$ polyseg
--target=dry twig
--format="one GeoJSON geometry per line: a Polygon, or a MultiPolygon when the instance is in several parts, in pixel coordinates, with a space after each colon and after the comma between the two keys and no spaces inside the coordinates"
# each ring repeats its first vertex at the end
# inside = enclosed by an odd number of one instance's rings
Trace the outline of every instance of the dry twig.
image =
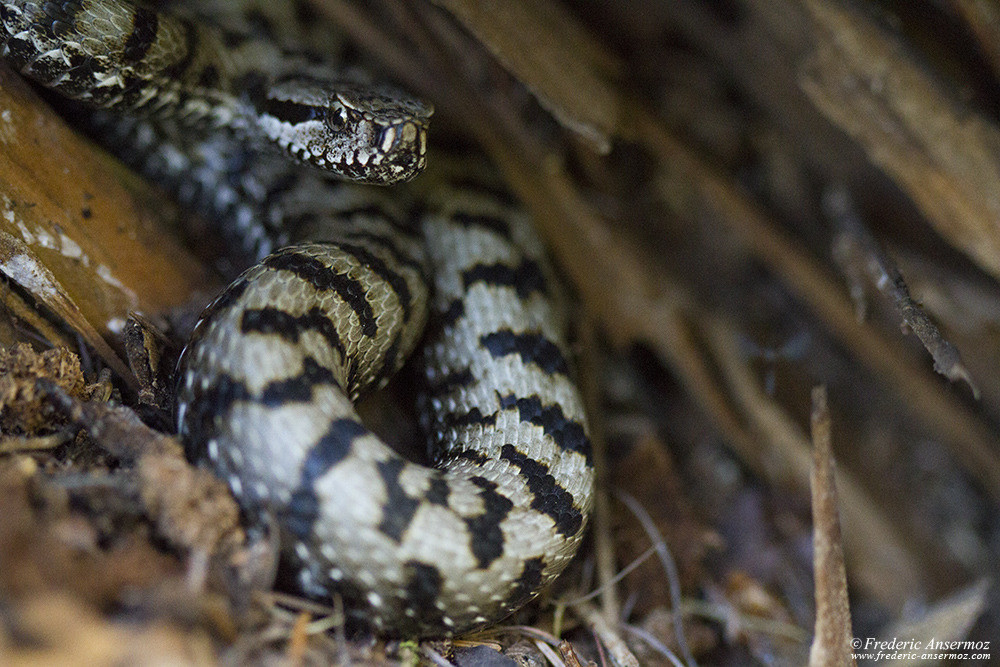
{"type": "Polygon", "coordinates": [[[814,568],[816,603],[816,618],[814,638],[810,653],[810,667],[840,666],[857,664],[852,656],[852,629],[838,507],[832,448],[832,427],[825,386],[817,386],[812,393],[812,416],[813,467],[811,478],[814,531],[814,568]]]}

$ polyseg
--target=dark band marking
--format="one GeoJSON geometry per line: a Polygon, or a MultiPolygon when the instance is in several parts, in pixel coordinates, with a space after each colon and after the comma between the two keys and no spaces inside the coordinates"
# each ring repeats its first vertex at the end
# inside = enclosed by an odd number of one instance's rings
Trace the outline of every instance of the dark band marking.
{"type": "Polygon", "coordinates": [[[405,596],[408,607],[419,610],[420,616],[419,621],[422,626],[432,624],[437,627],[445,627],[444,622],[445,615],[438,606],[443,585],[443,577],[440,571],[434,566],[413,560],[404,563],[406,574],[405,596]]]}
{"type": "Polygon", "coordinates": [[[396,295],[403,310],[403,317],[405,321],[410,319],[413,303],[413,299],[409,285],[404,278],[389,267],[384,260],[373,254],[368,248],[358,245],[342,242],[336,244],[341,250],[352,255],[357,260],[377,274],[384,282],[388,283],[396,295]]]}
{"type": "Polygon", "coordinates": [[[442,311],[438,312],[437,316],[430,318],[427,325],[425,336],[426,341],[437,341],[442,334],[445,328],[451,327],[460,319],[464,316],[465,312],[464,302],[461,298],[457,298],[449,303],[447,307],[442,311]]]}
{"type": "Polygon", "coordinates": [[[440,339],[442,334],[446,328],[452,327],[457,322],[465,316],[465,301],[460,297],[450,302],[444,310],[438,310],[436,317],[431,317],[427,322],[426,332],[424,334],[424,339],[428,341],[436,341],[440,339]]]}
{"type": "Polygon", "coordinates": [[[331,371],[317,363],[314,359],[308,357],[303,360],[303,370],[299,375],[285,379],[273,381],[264,386],[258,400],[263,404],[269,407],[281,407],[286,404],[294,402],[308,402],[312,400],[314,388],[324,385],[332,385],[339,386],[331,371]]]}
{"type": "MultiPolygon", "coordinates": [[[[268,188],[260,204],[261,210],[270,212],[276,206],[280,208],[284,205],[282,197],[290,191],[297,184],[301,177],[300,173],[297,170],[289,169],[268,185],[268,188]]],[[[256,159],[251,155],[244,155],[245,159],[248,160],[256,159]]]]}
{"type": "Polygon", "coordinates": [[[480,489],[479,495],[485,507],[481,515],[464,519],[470,534],[474,536],[469,545],[480,569],[485,569],[503,555],[505,542],[500,524],[505,520],[513,506],[514,502],[497,492],[497,483],[475,475],[469,481],[480,489]]]}
{"type": "Polygon", "coordinates": [[[245,278],[241,278],[234,282],[201,313],[200,320],[205,322],[213,318],[219,313],[229,308],[239,300],[249,286],[248,282],[245,278]]]}
{"type": "Polygon", "coordinates": [[[257,9],[249,9],[242,13],[247,23],[252,34],[261,36],[272,43],[277,41],[276,37],[277,35],[273,23],[269,17],[257,9]]]}
{"type": "Polygon", "coordinates": [[[195,447],[204,448],[204,444],[216,435],[219,422],[235,402],[249,400],[251,395],[245,384],[225,374],[219,374],[211,384],[203,390],[196,390],[187,405],[182,426],[191,436],[184,439],[187,453],[191,459],[199,458],[202,452],[195,447]]]}
{"type": "Polygon", "coordinates": [[[307,332],[316,332],[326,341],[330,348],[339,352],[341,361],[345,357],[345,349],[333,322],[318,306],[314,306],[304,314],[297,316],[270,306],[259,309],[250,309],[243,312],[240,323],[240,329],[243,334],[259,333],[276,335],[291,343],[298,343],[302,335],[307,332]]]}
{"type": "Polygon", "coordinates": [[[495,413],[487,416],[484,416],[478,407],[474,407],[464,414],[456,414],[452,413],[448,414],[440,415],[439,422],[443,431],[452,428],[460,428],[472,425],[495,426],[497,416],[495,413]]]}
{"type": "Polygon", "coordinates": [[[444,477],[438,474],[431,476],[429,486],[424,496],[428,503],[440,506],[447,507],[450,493],[450,485],[444,477]]]}
{"type": "Polygon", "coordinates": [[[303,360],[303,369],[299,375],[267,383],[259,394],[250,391],[245,383],[222,372],[216,376],[215,381],[203,390],[194,391],[185,416],[185,423],[192,436],[191,440],[203,441],[212,437],[217,431],[216,425],[224,420],[236,402],[258,402],[270,407],[278,407],[293,402],[306,402],[312,400],[313,389],[324,384],[337,384],[329,369],[319,365],[314,359],[308,357],[303,360]]]}
{"type": "Polygon", "coordinates": [[[279,407],[287,403],[312,401],[313,388],[326,384],[336,384],[332,372],[316,363],[315,359],[308,357],[303,362],[302,372],[296,376],[268,383],[259,394],[252,393],[242,381],[223,373],[217,375],[214,382],[203,390],[193,392],[184,421],[193,441],[204,441],[216,435],[217,424],[222,424],[235,403],[242,402],[258,402],[270,407],[279,407]]]}
{"type": "Polygon", "coordinates": [[[345,274],[340,274],[320,261],[291,249],[271,255],[262,262],[266,267],[290,272],[320,291],[334,291],[357,315],[363,334],[369,337],[376,337],[378,330],[377,322],[371,304],[367,301],[364,285],[359,281],[345,274]]]}
{"type": "Polygon", "coordinates": [[[158,16],[156,12],[140,6],[133,9],[133,21],[132,30],[124,44],[122,52],[122,58],[125,64],[135,64],[144,58],[156,39],[158,30],[158,16]]]}
{"type": "MultiPolygon", "coordinates": [[[[314,210],[309,210],[293,214],[280,213],[280,208],[284,202],[278,202],[279,211],[275,217],[280,218],[280,225],[287,230],[294,230],[296,237],[303,237],[302,230],[310,226],[314,226],[320,218],[319,213],[314,210]]],[[[310,240],[310,244],[323,244],[314,240],[310,240]]],[[[336,247],[336,243],[325,243],[336,247]]]]}
{"type": "Polygon", "coordinates": [[[321,20],[321,16],[316,10],[315,6],[307,0],[292,0],[292,5],[294,12],[296,21],[299,25],[306,26],[310,26],[321,20]]]}
{"type": "Polygon", "coordinates": [[[519,607],[535,596],[543,580],[542,576],[545,568],[545,561],[538,556],[525,561],[522,572],[516,581],[507,601],[509,607],[519,607]]]}
{"type": "Polygon", "coordinates": [[[459,191],[465,194],[473,192],[482,197],[488,197],[504,205],[512,207],[518,205],[518,201],[512,194],[510,189],[491,184],[485,183],[478,179],[473,175],[462,174],[453,176],[449,179],[449,186],[455,190],[459,191]]]}
{"type": "Polygon", "coordinates": [[[546,435],[552,438],[559,447],[566,450],[577,452],[584,456],[589,463],[591,459],[591,444],[581,424],[566,417],[560,405],[543,406],[538,396],[520,397],[509,395],[500,397],[501,407],[505,409],[517,407],[520,419],[542,427],[546,435]]]}
{"type": "Polygon", "coordinates": [[[401,542],[403,536],[420,506],[420,501],[409,496],[399,484],[399,478],[402,471],[408,464],[399,458],[391,458],[385,461],[378,462],[376,466],[385,486],[386,498],[383,508],[383,515],[378,527],[381,532],[398,543],[401,542]]]}
{"type": "Polygon", "coordinates": [[[545,277],[537,263],[529,259],[525,259],[514,268],[502,262],[498,262],[494,264],[478,264],[462,273],[463,285],[467,288],[479,281],[491,286],[514,288],[520,298],[527,299],[534,291],[544,296],[546,292],[545,277]]]}
{"type": "MultiPolygon", "coordinates": [[[[347,238],[374,239],[374,245],[390,248],[398,253],[405,265],[416,265],[423,276],[426,269],[422,262],[415,262],[414,258],[405,254],[403,247],[392,239],[370,230],[384,225],[389,227],[399,236],[419,242],[416,228],[410,222],[398,220],[394,213],[374,202],[349,208],[337,209],[334,204],[327,208],[324,219],[333,221],[333,225],[326,225],[325,229],[336,228],[335,239],[331,240],[332,234],[321,231],[310,242],[331,245],[338,245],[347,238]]],[[[315,212],[311,212],[314,220],[318,217],[315,212]]],[[[297,172],[291,172],[297,177],[297,172]]]]}
{"type": "Polygon", "coordinates": [[[464,449],[456,451],[451,451],[447,453],[447,461],[460,460],[464,460],[480,466],[486,465],[491,460],[487,455],[477,450],[469,449],[464,449]]]}
{"type": "Polygon", "coordinates": [[[387,236],[370,231],[352,230],[345,233],[345,239],[357,241],[381,248],[392,256],[397,265],[410,268],[420,276],[424,282],[428,283],[425,263],[405,252],[397,241],[387,236]]]}
{"type": "Polygon", "coordinates": [[[241,30],[227,30],[219,28],[217,32],[227,50],[233,51],[239,48],[243,45],[251,41],[254,37],[241,30]]]}
{"type": "Polygon", "coordinates": [[[356,206],[351,208],[333,211],[337,218],[348,220],[353,220],[359,217],[373,219],[386,223],[393,229],[408,238],[418,238],[418,227],[411,221],[400,220],[397,216],[376,202],[371,202],[366,204],[356,206]]]}
{"type": "Polygon", "coordinates": [[[520,452],[511,444],[502,446],[500,458],[518,467],[533,497],[531,504],[532,509],[545,514],[552,519],[558,532],[566,537],[573,537],[583,525],[583,514],[574,506],[574,498],[569,492],[562,488],[550,473],[547,465],[530,458],[520,452]]]}
{"type": "Polygon", "coordinates": [[[315,482],[349,455],[354,440],[368,434],[367,428],[353,419],[336,419],[331,422],[327,431],[322,437],[309,451],[302,465],[298,486],[292,493],[286,510],[287,516],[284,522],[290,532],[297,537],[304,540],[310,537],[315,522],[319,515],[319,500],[315,493],[315,482]]]}
{"type": "Polygon", "coordinates": [[[480,336],[480,343],[487,349],[494,358],[501,358],[508,355],[517,354],[525,364],[534,364],[547,373],[568,375],[569,371],[568,364],[559,347],[552,342],[541,333],[513,333],[508,328],[480,336]]]}
{"type": "Polygon", "coordinates": [[[450,392],[457,387],[466,387],[470,386],[474,383],[475,379],[469,368],[464,368],[460,370],[453,371],[435,379],[433,383],[427,382],[425,390],[431,396],[439,396],[450,392]]]}
{"type": "Polygon", "coordinates": [[[218,86],[221,76],[218,68],[212,65],[206,65],[201,71],[198,76],[197,85],[202,88],[214,88],[218,86]]]}
{"type": "Polygon", "coordinates": [[[255,70],[251,70],[244,73],[235,80],[232,88],[236,90],[240,90],[247,100],[254,105],[256,109],[261,109],[265,103],[267,96],[268,85],[269,81],[263,73],[255,70]]]}

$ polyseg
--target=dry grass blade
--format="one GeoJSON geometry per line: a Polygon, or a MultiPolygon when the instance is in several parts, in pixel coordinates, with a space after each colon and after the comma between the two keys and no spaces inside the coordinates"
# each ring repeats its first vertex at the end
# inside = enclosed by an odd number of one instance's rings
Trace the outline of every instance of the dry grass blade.
{"type": "Polygon", "coordinates": [[[614,664],[624,667],[636,667],[640,664],[638,660],[621,637],[616,628],[611,625],[598,608],[582,602],[577,608],[577,612],[581,615],[608,652],[614,664]]]}
{"type": "MultiPolygon", "coordinates": [[[[919,619],[897,623],[883,630],[880,641],[916,641],[922,648],[920,653],[940,654],[954,653],[959,654],[968,653],[987,654],[986,663],[991,655],[995,656],[997,649],[994,642],[983,641],[963,643],[973,625],[989,605],[989,591],[992,581],[981,580],[930,607],[919,619]],[[941,642],[935,645],[932,641],[941,642]]],[[[890,665],[937,664],[945,662],[937,659],[916,661],[909,658],[884,662],[890,665]]]]}
{"type": "Polygon", "coordinates": [[[904,189],[940,235],[995,276],[1000,278],[1000,129],[968,108],[961,108],[908,54],[896,38],[836,3],[813,0],[806,3],[814,19],[816,40],[813,55],[802,72],[801,84],[818,109],[861,144],[870,158],[904,189]]]}
{"type": "Polygon", "coordinates": [[[621,68],[615,58],[580,25],[575,17],[551,0],[545,0],[527,3],[514,0],[434,0],[460,20],[538,99],[563,125],[585,138],[601,152],[609,152],[612,137],[617,133],[621,104],[616,89],[607,82],[621,68]]]}
{"type": "Polygon", "coordinates": [[[691,667],[696,664],[688,643],[683,624],[683,607],[681,595],[681,585],[675,560],[652,518],[637,500],[628,494],[620,491],[617,495],[620,501],[624,503],[639,522],[654,546],[669,584],[672,610],[671,611],[676,641],[686,664],[691,667]]]}
{"type": "Polygon", "coordinates": [[[816,603],[816,618],[814,639],[810,651],[810,667],[857,664],[852,656],[852,629],[847,587],[832,450],[832,427],[825,386],[818,386],[812,391],[812,416],[813,466],[811,478],[814,530],[814,568],[816,603]]]}

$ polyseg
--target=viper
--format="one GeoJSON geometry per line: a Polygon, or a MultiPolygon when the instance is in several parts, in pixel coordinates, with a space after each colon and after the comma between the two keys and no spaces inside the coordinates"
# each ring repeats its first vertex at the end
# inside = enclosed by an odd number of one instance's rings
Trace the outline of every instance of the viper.
{"type": "Polygon", "coordinates": [[[279,525],[282,556],[302,594],[324,601],[339,595],[351,617],[387,636],[446,636],[493,624],[528,601],[565,568],[583,536],[592,499],[594,475],[582,399],[573,381],[566,307],[557,278],[525,212],[494,182],[480,159],[442,162],[409,186],[377,187],[411,180],[425,168],[430,106],[343,63],[305,2],[172,3],[169,13],[123,0],[79,0],[63,2],[2,2],[3,57],[28,78],[91,110],[88,124],[116,154],[217,223],[235,264],[251,264],[203,313],[177,367],[177,429],[191,458],[204,462],[228,483],[251,525],[279,525]],[[405,461],[366,427],[353,406],[358,396],[383,385],[413,352],[421,380],[416,402],[434,467],[405,461]]]}

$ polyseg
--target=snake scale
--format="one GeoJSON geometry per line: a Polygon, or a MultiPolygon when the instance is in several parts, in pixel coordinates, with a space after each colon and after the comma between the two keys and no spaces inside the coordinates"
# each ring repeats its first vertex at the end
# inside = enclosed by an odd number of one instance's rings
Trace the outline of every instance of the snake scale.
{"type": "Polygon", "coordinates": [[[251,524],[273,519],[280,527],[281,550],[301,593],[324,601],[340,595],[350,616],[385,636],[445,636],[495,623],[530,599],[563,569],[581,541],[591,503],[594,476],[582,402],[571,376],[566,339],[566,318],[552,270],[524,212],[489,180],[464,167],[391,189],[367,186],[408,181],[424,168],[429,107],[353,68],[336,65],[334,48],[318,57],[313,46],[299,46],[284,24],[316,28],[308,2],[220,2],[152,8],[122,0],[78,0],[62,2],[2,2],[4,56],[10,64],[40,84],[89,108],[109,147],[186,203],[214,218],[236,261],[252,263],[204,312],[178,366],[177,428],[191,457],[208,463],[230,486],[251,524]],[[361,393],[384,384],[414,350],[424,379],[418,401],[435,468],[403,460],[363,424],[352,403],[361,393]]]}

